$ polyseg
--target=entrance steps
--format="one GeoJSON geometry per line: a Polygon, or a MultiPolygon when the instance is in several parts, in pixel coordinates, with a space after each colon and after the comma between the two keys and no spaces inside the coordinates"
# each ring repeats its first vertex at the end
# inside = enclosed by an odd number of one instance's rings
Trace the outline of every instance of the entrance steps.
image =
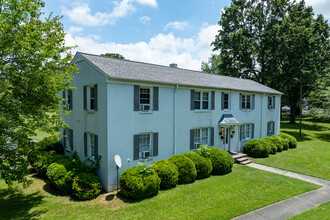
{"type": "Polygon", "coordinates": [[[248,161],[247,154],[239,153],[235,152],[231,152],[231,154],[234,159],[234,160],[236,163],[244,165],[252,163],[249,159],[248,161]]]}

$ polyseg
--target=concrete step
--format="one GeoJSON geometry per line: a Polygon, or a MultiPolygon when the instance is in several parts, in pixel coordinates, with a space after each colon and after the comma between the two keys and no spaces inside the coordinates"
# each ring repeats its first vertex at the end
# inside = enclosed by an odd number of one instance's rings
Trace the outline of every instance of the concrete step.
{"type": "Polygon", "coordinates": [[[246,161],[240,162],[240,164],[244,165],[252,163],[252,161],[248,160],[244,160],[246,161]]]}
{"type": "Polygon", "coordinates": [[[248,155],[246,154],[239,153],[237,154],[232,155],[232,156],[235,160],[241,158],[245,157],[248,155]]]}
{"type": "Polygon", "coordinates": [[[234,160],[237,160],[235,161],[240,163],[247,160],[249,159],[246,157],[242,157],[234,160]]]}

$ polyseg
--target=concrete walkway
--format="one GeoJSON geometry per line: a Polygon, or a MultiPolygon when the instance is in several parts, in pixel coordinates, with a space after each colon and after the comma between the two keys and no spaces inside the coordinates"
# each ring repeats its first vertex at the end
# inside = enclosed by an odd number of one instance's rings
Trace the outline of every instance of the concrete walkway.
{"type": "Polygon", "coordinates": [[[323,203],[330,201],[330,181],[308,176],[287,171],[275,168],[253,163],[246,165],[251,167],[283,175],[302,180],[319,185],[323,186],[322,188],[309,192],[278,202],[235,218],[235,220],[265,220],[272,219],[281,220],[287,219],[308,210],[317,206],[323,203]]]}

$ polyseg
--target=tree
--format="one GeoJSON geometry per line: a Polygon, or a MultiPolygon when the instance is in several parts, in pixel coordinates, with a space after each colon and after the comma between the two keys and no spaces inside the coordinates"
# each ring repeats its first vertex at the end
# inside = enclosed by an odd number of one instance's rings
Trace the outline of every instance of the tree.
{"type": "Polygon", "coordinates": [[[35,154],[39,147],[37,143],[31,142],[31,138],[37,130],[47,132],[52,136],[47,140],[58,140],[58,135],[54,130],[54,126],[64,126],[63,120],[58,116],[61,112],[62,103],[63,99],[59,97],[59,91],[71,89],[72,74],[76,72],[76,67],[70,64],[72,57],[68,52],[72,47],[66,47],[64,41],[65,33],[59,17],[50,15],[42,21],[41,17],[44,4],[41,0],[0,0],[0,158],[0,177],[9,187],[15,181],[21,182],[25,185],[29,183],[26,177],[29,163],[27,158],[31,152],[35,154]]]}
{"type": "MultiPolygon", "coordinates": [[[[290,105],[291,109],[291,123],[295,123],[295,111],[297,108],[299,100],[299,91],[300,85],[315,84],[317,79],[324,74],[324,70],[329,64],[329,26],[321,14],[315,18],[311,7],[306,7],[304,0],[298,3],[287,0],[233,0],[231,6],[225,9],[221,16],[219,23],[221,27],[214,41],[212,42],[213,50],[221,52],[217,60],[221,62],[213,65],[215,58],[212,58],[207,67],[212,67],[216,68],[218,73],[231,76],[251,79],[280,91],[284,93],[282,100],[284,104],[290,105]]],[[[304,87],[304,97],[308,94],[313,87],[304,87]]],[[[201,68],[205,71],[214,71],[213,68],[206,68],[204,63],[201,68]]]]}
{"type": "Polygon", "coordinates": [[[106,54],[101,54],[101,56],[106,56],[114,58],[119,59],[125,60],[125,57],[120,54],[116,53],[104,53],[106,54]]]}

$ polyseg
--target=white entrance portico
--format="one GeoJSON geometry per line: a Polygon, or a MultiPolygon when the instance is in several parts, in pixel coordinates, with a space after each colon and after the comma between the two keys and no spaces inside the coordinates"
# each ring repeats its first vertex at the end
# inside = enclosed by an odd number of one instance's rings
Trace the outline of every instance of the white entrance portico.
{"type": "Polygon", "coordinates": [[[243,123],[234,118],[235,117],[231,114],[223,114],[219,121],[218,122],[219,130],[220,143],[222,144],[222,148],[227,151],[230,152],[238,152],[240,151],[239,128],[242,123],[243,125],[243,123]]]}

